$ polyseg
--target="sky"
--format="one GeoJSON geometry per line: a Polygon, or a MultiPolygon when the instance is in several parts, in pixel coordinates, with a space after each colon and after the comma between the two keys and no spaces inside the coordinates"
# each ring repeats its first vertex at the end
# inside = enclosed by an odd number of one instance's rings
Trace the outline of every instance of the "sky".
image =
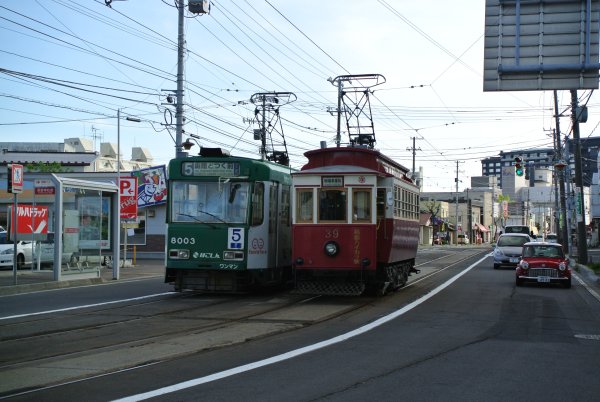
{"type": "MultiPolygon", "coordinates": [[[[457,173],[460,191],[470,186],[470,177],[481,175],[481,159],[509,150],[552,147],[551,130],[555,127],[552,92],[483,92],[483,45],[485,2],[481,0],[442,1],[438,0],[326,0],[213,0],[209,15],[194,15],[186,11],[184,26],[186,44],[184,84],[185,140],[190,133],[198,137],[190,153],[198,153],[198,146],[225,148],[236,156],[257,157],[259,144],[253,137],[254,106],[250,101],[253,94],[268,92],[292,92],[297,100],[278,109],[292,167],[299,168],[306,162],[304,152],[317,148],[322,140],[335,147],[337,90],[328,80],[342,75],[381,74],[386,81],[369,89],[377,149],[412,170],[414,137],[416,169],[423,168],[423,191],[455,191],[457,173]]],[[[84,137],[94,141],[99,151],[101,142],[117,143],[117,110],[121,108],[120,140],[122,157],[131,158],[131,147],[146,147],[159,166],[175,157],[175,109],[167,103],[167,95],[176,90],[178,18],[174,0],[113,0],[108,8],[104,0],[5,0],[0,7],[0,142],[62,142],[65,138],[84,137]],[[126,115],[142,119],[140,123],[125,120],[126,115]]],[[[579,96],[587,98],[590,118],[581,128],[581,138],[593,135],[599,123],[593,94],[582,90],[579,96]]],[[[569,110],[570,93],[559,91],[559,111],[569,110]]],[[[567,112],[561,119],[561,130],[568,135],[571,123],[567,112]]],[[[341,142],[349,140],[344,131],[341,142]]]]}

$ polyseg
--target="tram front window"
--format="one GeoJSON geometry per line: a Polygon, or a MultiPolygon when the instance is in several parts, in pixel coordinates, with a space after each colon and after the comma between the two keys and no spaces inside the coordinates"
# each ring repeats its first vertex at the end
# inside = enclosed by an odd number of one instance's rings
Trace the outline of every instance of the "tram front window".
{"type": "Polygon", "coordinates": [[[172,191],[170,200],[171,206],[171,222],[228,223],[246,223],[248,203],[248,183],[230,182],[225,183],[211,182],[199,182],[195,183],[185,182],[173,182],[172,191]]]}
{"type": "Polygon", "coordinates": [[[319,221],[346,221],[346,191],[342,190],[326,189],[319,189],[319,221]]]}

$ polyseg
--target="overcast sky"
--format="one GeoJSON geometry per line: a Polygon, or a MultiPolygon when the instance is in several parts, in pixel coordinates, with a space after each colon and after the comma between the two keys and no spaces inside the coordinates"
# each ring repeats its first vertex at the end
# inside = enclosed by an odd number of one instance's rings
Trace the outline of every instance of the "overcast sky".
{"type": "MultiPolygon", "coordinates": [[[[200,145],[227,147],[234,156],[257,156],[259,143],[252,138],[254,106],[248,101],[253,94],[266,91],[293,92],[298,100],[279,109],[292,166],[299,169],[305,162],[304,152],[318,147],[321,140],[333,147],[337,118],[327,111],[337,107],[337,92],[327,78],[350,74],[381,74],[387,82],[372,88],[371,102],[378,149],[412,169],[412,137],[416,137],[416,167],[424,170],[424,191],[455,191],[456,160],[459,164],[460,191],[470,185],[470,177],[481,175],[481,159],[506,150],[552,146],[551,131],[554,127],[552,92],[483,93],[482,87],[484,8],[483,0],[374,0],[366,1],[214,0],[209,15],[193,16],[186,11],[185,34],[188,51],[185,58],[185,131],[201,137],[200,145]]],[[[7,0],[0,5],[0,61],[0,141],[62,142],[64,138],[79,137],[95,138],[98,151],[100,142],[117,142],[117,111],[143,119],[141,123],[121,121],[121,155],[130,159],[132,146],[147,147],[159,166],[175,156],[174,109],[164,105],[168,91],[176,89],[177,55],[177,11],[172,0],[114,0],[109,8],[103,0],[7,0]],[[168,131],[164,124],[174,123],[168,131]]],[[[589,122],[581,126],[581,138],[593,135],[598,123],[592,95],[589,122]]],[[[559,92],[560,111],[567,110],[570,97],[568,92],[559,92]]],[[[568,115],[561,120],[561,128],[567,135],[570,127],[568,115]]]]}

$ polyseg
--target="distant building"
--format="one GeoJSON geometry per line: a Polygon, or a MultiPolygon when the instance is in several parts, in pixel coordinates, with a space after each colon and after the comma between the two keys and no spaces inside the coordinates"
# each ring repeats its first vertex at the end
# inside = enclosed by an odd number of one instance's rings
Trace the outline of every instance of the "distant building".
{"type": "Polygon", "coordinates": [[[138,147],[132,148],[130,158],[117,158],[117,145],[113,143],[102,143],[100,152],[94,151],[92,140],[85,138],[67,138],[61,143],[4,142],[0,142],[0,173],[5,173],[7,163],[17,163],[25,165],[43,163],[59,163],[64,171],[75,172],[117,172],[117,160],[120,159],[120,171],[126,171],[138,170],[153,166],[154,162],[151,154],[146,148],[138,147]]]}
{"type": "MultiPolygon", "coordinates": [[[[13,201],[12,194],[8,194],[6,189],[8,164],[17,163],[25,166],[26,183],[23,193],[19,195],[20,201],[26,203],[34,202],[38,205],[53,205],[54,195],[39,195],[35,192],[34,179],[48,180],[49,173],[28,171],[27,165],[52,164],[60,164],[60,172],[55,172],[58,176],[87,181],[116,183],[117,162],[119,159],[121,176],[130,176],[130,172],[146,169],[154,166],[153,157],[147,149],[140,147],[133,147],[129,158],[117,158],[117,144],[109,143],[101,143],[100,152],[94,151],[92,140],[85,138],[67,138],[61,143],[0,142],[0,225],[6,226],[8,221],[8,207],[13,201]]],[[[136,245],[137,256],[153,256],[164,257],[166,204],[157,205],[138,209],[137,227],[133,227],[134,235],[129,235],[128,245],[136,245]]],[[[126,238],[124,230],[121,239],[126,238]]]]}
{"type": "Polygon", "coordinates": [[[514,161],[516,157],[521,157],[523,161],[525,168],[524,180],[532,180],[532,173],[538,170],[544,170],[548,171],[553,165],[554,149],[550,148],[540,148],[536,149],[531,149],[507,151],[500,151],[499,156],[486,158],[481,160],[482,166],[482,176],[494,176],[498,178],[498,186],[503,189],[506,181],[506,176],[514,176],[514,161]]]}

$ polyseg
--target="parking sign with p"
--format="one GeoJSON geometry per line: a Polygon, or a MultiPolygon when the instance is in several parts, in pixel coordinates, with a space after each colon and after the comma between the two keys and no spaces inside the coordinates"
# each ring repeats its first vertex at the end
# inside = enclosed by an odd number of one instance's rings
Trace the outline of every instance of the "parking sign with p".
{"type": "Polygon", "coordinates": [[[137,219],[137,177],[122,177],[119,179],[120,199],[120,213],[121,219],[137,219]]]}

